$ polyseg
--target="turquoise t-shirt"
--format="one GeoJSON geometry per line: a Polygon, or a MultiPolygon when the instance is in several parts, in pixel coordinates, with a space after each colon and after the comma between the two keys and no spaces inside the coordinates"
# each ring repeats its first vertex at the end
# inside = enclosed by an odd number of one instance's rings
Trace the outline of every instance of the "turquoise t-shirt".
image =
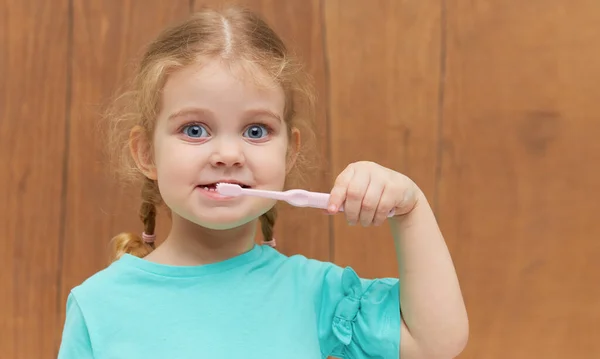
{"type": "Polygon", "coordinates": [[[69,295],[59,359],[183,359],[192,358],[229,359],[233,358],[256,359],[319,359],[331,356],[347,359],[378,358],[399,358],[400,335],[399,281],[391,278],[370,280],[360,279],[352,269],[310,259],[297,255],[288,257],[267,246],[255,245],[250,251],[225,261],[206,265],[185,267],[161,265],[127,254],[73,289],[69,295]]]}

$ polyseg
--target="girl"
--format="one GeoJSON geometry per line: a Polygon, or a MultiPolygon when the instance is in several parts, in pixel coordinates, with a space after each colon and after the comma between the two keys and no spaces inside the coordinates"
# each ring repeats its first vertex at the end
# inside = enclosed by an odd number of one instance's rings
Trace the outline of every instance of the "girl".
{"type": "Polygon", "coordinates": [[[113,114],[114,145],[123,150],[123,168],[142,184],[141,217],[145,227],[142,236],[124,233],[115,238],[115,262],[72,290],[67,301],[66,319],[59,354],[60,359],[244,358],[248,359],[375,358],[453,358],[461,352],[467,340],[467,316],[452,262],[424,193],[406,176],[370,162],[352,163],[338,176],[331,192],[329,214],[335,214],[343,203],[349,224],[381,225],[390,209],[396,212],[390,220],[399,266],[399,279],[360,279],[353,270],[299,256],[287,257],[273,249],[274,201],[249,197],[228,198],[215,193],[215,183],[232,182],[256,189],[283,190],[295,171],[302,171],[304,150],[300,145],[312,101],[310,87],[278,36],[263,21],[248,11],[233,8],[220,12],[204,10],[179,25],[164,31],[149,47],[142,60],[132,91],[124,94],[125,111],[113,114]],[[173,218],[170,233],[161,246],[154,248],[156,207],[164,203],[173,218]],[[261,224],[266,245],[258,245],[253,241],[257,219],[261,224]]]}

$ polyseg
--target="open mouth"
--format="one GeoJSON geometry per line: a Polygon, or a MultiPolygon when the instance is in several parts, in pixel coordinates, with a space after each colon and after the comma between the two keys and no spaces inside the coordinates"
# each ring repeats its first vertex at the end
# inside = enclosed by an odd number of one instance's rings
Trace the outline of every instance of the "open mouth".
{"type": "Polygon", "coordinates": [[[251,188],[251,187],[242,183],[237,182],[223,181],[224,182],[219,182],[203,184],[197,186],[197,187],[208,191],[212,191],[216,192],[216,187],[218,183],[227,183],[236,184],[242,187],[243,188],[251,188]]]}

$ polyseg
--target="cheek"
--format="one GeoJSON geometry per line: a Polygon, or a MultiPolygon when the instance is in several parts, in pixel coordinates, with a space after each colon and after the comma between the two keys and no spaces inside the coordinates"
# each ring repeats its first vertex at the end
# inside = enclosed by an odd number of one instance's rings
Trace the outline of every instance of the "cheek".
{"type": "Polygon", "coordinates": [[[156,141],[155,152],[155,157],[157,174],[159,186],[165,187],[165,190],[169,190],[167,187],[171,184],[184,184],[194,182],[194,173],[193,159],[198,157],[194,152],[194,147],[186,146],[179,142],[166,140],[160,141],[156,141]]]}
{"type": "Polygon", "coordinates": [[[286,165],[287,161],[286,152],[286,146],[282,144],[279,144],[268,149],[261,149],[260,152],[256,151],[253,156],[253,160],[251,163],[251,169],[256,180],[260,184],[267,186],[272,189],[279,190],[283,189],[286,177],[286,165]]]}

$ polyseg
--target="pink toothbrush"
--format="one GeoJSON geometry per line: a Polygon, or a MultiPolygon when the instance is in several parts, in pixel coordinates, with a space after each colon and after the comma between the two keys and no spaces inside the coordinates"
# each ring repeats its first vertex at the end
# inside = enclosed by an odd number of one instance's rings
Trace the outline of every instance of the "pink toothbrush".
{"type": "MultiPolygon", "coordinates": [[[[282,192],[276,191],[262,190],[243,188],[237,184],[223,183],[217,183],[216,188],[217,192],[222,195],[235,197],[243,195],[247,195],[284,201],[296,207],[310,207],[314,208],[327,209],[327,207],[330,195],[327,193],[312,192],[299,189],[295,189],[282,192]]],[[[387,217],[392,217],[394,214],[394,210],[391,210],[387,217]]],[[[339,211],[343,211],[343,204],[339,210],[339,211]]]]}

